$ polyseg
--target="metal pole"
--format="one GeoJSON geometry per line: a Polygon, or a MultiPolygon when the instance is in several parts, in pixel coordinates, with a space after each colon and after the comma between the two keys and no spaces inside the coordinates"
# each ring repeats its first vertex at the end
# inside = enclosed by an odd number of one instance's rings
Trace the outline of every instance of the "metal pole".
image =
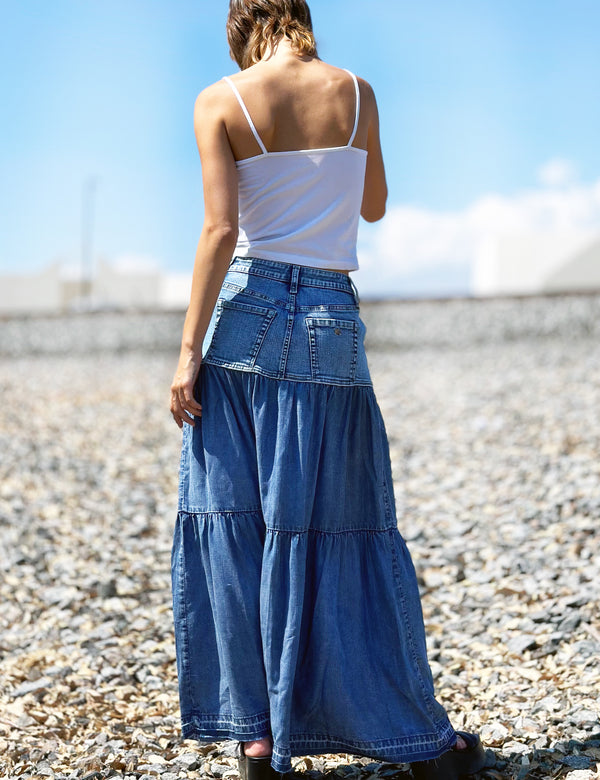
{"type": "Polygon", "coordinates": [[[97,176],[90,176],[84,181],[82,193],[81,228],[81,261],[80,284],[80,292],[81,302],[91,299],[94,273],[94,267],[92,247],[92,243],[94,196],[97,183],[97,176]]]}

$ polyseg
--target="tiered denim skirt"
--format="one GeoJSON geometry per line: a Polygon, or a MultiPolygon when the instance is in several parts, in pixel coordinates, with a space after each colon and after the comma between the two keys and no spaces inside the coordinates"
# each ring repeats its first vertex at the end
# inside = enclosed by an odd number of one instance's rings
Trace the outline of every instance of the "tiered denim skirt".
{"type": "Polygon", "coordinates": [[[428,662],[418,587],[412,561],[397,526],[388,439],[369,373],[356,289],[346,273],[253,258],[234,258],[226,275],[205,340],[196,393],[204,411],[194,427],[184,425],[180,470],[179,504],[172,551],[172,584],[182,735],[200,741],[273,739],[272,767],[279,772],[289,772],[293,756],[343,752],[390,762],[409,762],[438,757],[457,738],[442,706],[436,701],[428,662]]]}

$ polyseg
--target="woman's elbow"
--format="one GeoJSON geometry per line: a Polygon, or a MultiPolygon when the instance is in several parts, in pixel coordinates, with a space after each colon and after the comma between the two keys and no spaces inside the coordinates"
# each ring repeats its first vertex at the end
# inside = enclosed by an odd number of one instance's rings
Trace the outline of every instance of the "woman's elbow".
{"type": "Polygon", "coordinates": [[[361,211],[361,215],[366,222],[373,223],[382,219],[386,212],[385,204],[381,209],[376,210],[370,209],[364,209],[361,211]]]}
{"type": "Polygon", "coordinates": [[[205,222],[203,229],[204,237],[209,243],[223,247],[229,247],[233,248],[237,242],[238,234],[238,227],[230,222],[208,223],[205,222]]]}
{"type": "Polygon", "coordinates": [[[372,200],[367,203],[363,202],[361,209],[361,215],[366,221],[371,223],[378,221],[383,218],[386,212],[386,204],[387,198],[385,197],[375,202],[372,200]]]}
{"type": "Polygon", "coordinates": [[[375,222],[383,218],[386,212],[386,206],[388,194],[386,183],[376,188],[372,187],[364,190],[361,208],[361,216],[368,222],[375,222]]]}

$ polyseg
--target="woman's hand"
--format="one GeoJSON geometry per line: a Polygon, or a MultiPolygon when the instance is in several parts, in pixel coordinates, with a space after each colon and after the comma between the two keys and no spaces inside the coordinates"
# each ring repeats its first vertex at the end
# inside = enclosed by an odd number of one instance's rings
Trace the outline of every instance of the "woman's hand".
{"type": "Polygon", "coordinates": [[[195,416],[201,417],[203,407],[194,399],[194,387],[199,373],[201,358],[196,358],[181,356],[171,387],[171,395],[170,410],[177,425],[182,428],[184,422],[194,427],[195,423],[195,416]]]}

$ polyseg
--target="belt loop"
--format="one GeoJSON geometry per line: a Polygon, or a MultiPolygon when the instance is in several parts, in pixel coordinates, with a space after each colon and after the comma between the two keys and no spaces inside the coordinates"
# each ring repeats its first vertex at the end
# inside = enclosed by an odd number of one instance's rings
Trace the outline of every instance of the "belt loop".
{"type": "Polygon", "coordinates": [[[348,275],[355,297],[357,305],[360,305],[360,298],[357,287],[356,286],[352,278],[348,275]]]}
{"type": "Polygon", "coordinates": [[[298,280],[300,273],[300,268],[296,265],[292,265],[291,279],[290,286],[290,293],[294,295],[297,293],[298,285],[298,280]]]}

